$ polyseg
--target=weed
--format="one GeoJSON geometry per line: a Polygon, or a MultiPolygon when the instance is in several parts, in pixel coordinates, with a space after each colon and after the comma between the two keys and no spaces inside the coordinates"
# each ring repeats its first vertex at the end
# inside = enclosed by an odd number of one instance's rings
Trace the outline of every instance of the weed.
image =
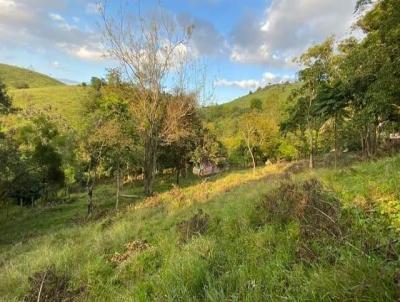
{"type": "Polygon", "coordinates": [[[53,266],[43,271],[35,273],[32,277],[29,278],[30,288],[28,294],[24,297],[23,302],[35,302],[39,301],[46,302],[63,302],[76,301],[79,296],[83,293],[84,287],[77,289],[73,290],[69,288],[70,278],[66,274],[58,273],[53,266]]]}
{"type": "Polygon", "coordinates": [[[205,213],[200,209],[198,209],[198,213],[188,220],[183,221],[177,224],[177,229],[180,236],[180,240],[184,243],[190,240],[193,236],[200,235],[204,234],[207,231],[209,222],[209,215],[205,213]]]}
{"type": "Polygon", "coordinates": [[[145,241],[140,240],[136,240],[131,242],[130,242],[125,245],[125,250],[122,254],[118,253],[116,253],[112,256],[111,261],[112,262],[116,264],[120,264],[126,261],[129,257],[133,255],[141,252],[150,248],[150,245],[144,240],[145,241]]]}

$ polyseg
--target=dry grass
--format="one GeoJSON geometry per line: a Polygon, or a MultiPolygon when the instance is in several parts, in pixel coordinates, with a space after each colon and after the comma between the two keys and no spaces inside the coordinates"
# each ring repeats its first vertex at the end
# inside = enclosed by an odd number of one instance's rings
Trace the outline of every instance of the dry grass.
{"type": "Polygon", "coordinates": [[[39,301],[44,302],[70,302],[78,300],[78,299],[83,292],[85,288],[73,289],[70,288],[70,278],[65,274],[57,272],[54,267],[50,267],[50,268],[40,272],[35,273],[32,277],[29,278],[30,288],[28,294],[24,297],[23,302],[35,302],[39,301]]]}
{"type": "Polygon", "coordinates": [[[260,168],[254,173],[249,170],[231,173],[213,180],[214,179],[204,179],[204,181],[196,185],[185,188],[174,187],[173,189],[167,192],[147,198],[140,204],[133,206],[133,209],[151,208],[152,207],[164,206],[171,212],[176,209],[206,202],[220,195],[228,192],[239,186],[255,181],[263,179],[269,175],[274,175],[279,173],[284,169],[285,165],[275,165],[267,167],[260,168]]]}
{"type": "Polygon", "coordinates": [[[135,254],[139,253],[146,250],[150,248],[150,245],[144,240],[137,240],[130,242],[125,245],[125,251],[122,253],[117,253],[117,252],[112,256],[111,261],[112,262],[116,264],[120,264],[124,262],[130,257],[135,254]]]}
{"type": "Polygon", "coordinates": [[[209,215],[205,213],[200,209],[198,209],[198,213],[196,214],[191,218],[187,220],[181,222],[177,224],[177,230],[179,234],[180,238],[180,241],[184,243],[188,242],[193,236],[201,235],[205,233],[207,231],[209,222],[209,215]]]}

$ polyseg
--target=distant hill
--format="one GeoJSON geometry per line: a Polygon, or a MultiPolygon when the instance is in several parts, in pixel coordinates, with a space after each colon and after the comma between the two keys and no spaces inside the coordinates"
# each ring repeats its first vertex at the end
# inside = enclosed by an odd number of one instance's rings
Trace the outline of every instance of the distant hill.
{"type": "Polygon", "coordinates": [[[49,76],[27,69],[13,66],[5,64],[0,64],[0,80],[10,89],[36,88],[46,87],[53,86],[61,86],[65,85],[61,81],[54,79],[49,76]]]}
{"type": "Polygon", "coordinates": [[[60,86],[24,89],[18,89],[10,90],[9,93],[16,107],[25,108],[30,105],[32,105],[38,109],[48,109],[56,115],[63,117],[72,127],[79,128],[81,115],[85,101],[90,97],[91,89],[79,86],[75,86],[59,85],[60,86]]]}
{"type": "MultiPolygon", "coordinates": [[[[31,88],[27,89],[10,89],[9,94],[13,97],[14,103],[17,107],[25,108],[30,104],[37,108],[50,108],[56,114],[63,116],[72,126],[79,127],[83,104],[90,97],[91,89],[88,87],[65,85],[58,81],[42,75],[27,70],[21,69],[6,65],[0,63],[0,77],[2,74],[2,70],[21,72],[32,76],[30,83],[36,83],[36,85],[56,84],[50,87],[46,87],[34,88],[35,84],[31,84],[31,88]],[[44,81],[40,84],[40,79],[44,81]]],[[[233,135],[235,130],[235,124],[241,116],[249,111],[251,106],[252,101],[256,99],[262,102],[262,110],[267,117],[279,122],[283,116],[288,100],[288,96],[298,84],[281,84],[270,86],[224,104],[206,107],[201,110],[202,115],[208,128],[212,129],[219,137],[223,141],[233,135]]]]}
{"type": "Polygon", "coordinates": [[[219,105],[215,105],[207,107],[202,110],[202,114],[207,123],[207,127],[213,131],[222,141],[234,134],[236,127],[235,125],[240,117],[250,111],[251,104],[253,100],[258,100],[262,106],[261,110],[267,117],[279,123],[282,118],[288,103],[288,98],[291,92],[298,84],[289,83],[291,84],[282,84],[272,85],[227,103],[219,105]]]}

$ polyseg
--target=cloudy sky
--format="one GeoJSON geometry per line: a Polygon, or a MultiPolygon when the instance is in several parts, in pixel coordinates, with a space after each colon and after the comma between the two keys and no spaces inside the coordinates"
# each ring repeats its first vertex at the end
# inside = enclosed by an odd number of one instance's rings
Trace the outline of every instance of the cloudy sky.
{"type": "MultiPolygon", "coordinates": [[[[319,42],[334,33],[339,39],[352,33],[350,29],[355,17],[353,13],[356,0],[158,0],[164,8],[175,15],[181,25],[194,24],[195,28],[191,43],[193,51],[206,59],[208,76],[215,84],[215,97],[217,102],[221,103],[245,94],[259,86],[294,79],[297,67],[293,62],[293,57],[297,56],[309,46],[319,42]]],[[[102,51],[101,37],[98,30],[99,19],[95,0],[0,0],[0,62],[31,68],[59,79],[70,80],[78,82],[87,81],[93,76],[104,76],[106,68],[113,66],[113,62],[104,58],[102,51]]],[[[119,0],[108,0],[109,5],[115,5],[119,0]]],[[[152,0],[142,1],[142,5],[148,5],[152,0]]],[[[134,3],[140,0],[129,0],[134,3]]]]}

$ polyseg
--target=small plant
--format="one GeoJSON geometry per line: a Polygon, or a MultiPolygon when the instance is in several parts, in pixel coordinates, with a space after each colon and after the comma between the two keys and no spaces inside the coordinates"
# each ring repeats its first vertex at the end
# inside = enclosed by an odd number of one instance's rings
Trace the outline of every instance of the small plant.
{"type": "Polygon", "coordinates": [[[36,273],[31,277],[29,278],[30,288],[28,294],[24,297],[23,302],[35,302],[39,301],[44,302],[63,302],[76,301],[78,297],[84,291],[83,287],[74,290],[69,287],[70,279],[68,275],[61,273],[57,272],[53,266],[45,270],[36,273]]]}
{"type": "Polygon", "coordinates": [[[111,261],[112,262],[116,264],[120,264],[126,261],[129,257],[133,255],[144,251],[150,248],[150,245],[144,240],[136,240],[131,242],[130,242],[125,245],[125,252],[121,254],[120,253],[116,253],[112,256],[111,261]]]}
{"type": "Polygon", "coordinates": [[[180,238],[181,242],[185,243],[189,241],[193,236],[201,235],[205,233],[207,231],[209,222],[209,215],[205,213],[204,213],[202,209],[198,209],[198,213],[188,220],[183,221],[178,224],[177,225],[177,230],[180,236],[180,238]]]}

